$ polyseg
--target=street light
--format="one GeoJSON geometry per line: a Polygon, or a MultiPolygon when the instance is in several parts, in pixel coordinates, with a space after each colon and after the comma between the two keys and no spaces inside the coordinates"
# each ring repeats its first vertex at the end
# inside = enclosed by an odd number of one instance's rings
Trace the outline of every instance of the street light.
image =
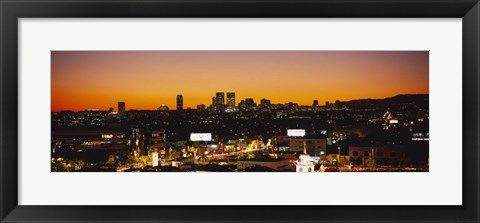
{"type": "Polygon", "coordinates": [[[340,165],[341,153],[341,149],[339,145],[338,147],[338,158],[337,163],[339,167],[340,165]]]}

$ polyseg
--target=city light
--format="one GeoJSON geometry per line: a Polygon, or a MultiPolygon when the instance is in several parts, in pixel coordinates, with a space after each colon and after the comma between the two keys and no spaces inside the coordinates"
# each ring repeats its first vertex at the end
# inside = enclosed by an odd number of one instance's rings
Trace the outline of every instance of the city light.
{"type": "Polygon", "coordinates": [[[429,51],[175,51],[131,52],[127,51],[52,51],[51,152],[51,172],[291,172],[321,174],[325,172],[428,172],[430,148],[429,139],[429,51]]]}

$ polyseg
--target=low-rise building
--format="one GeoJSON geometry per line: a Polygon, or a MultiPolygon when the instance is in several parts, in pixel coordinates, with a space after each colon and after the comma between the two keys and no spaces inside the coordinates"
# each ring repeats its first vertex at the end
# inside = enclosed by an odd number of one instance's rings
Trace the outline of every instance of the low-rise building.
{"type": "Polygon", "coordinates": [[[326,150],[327,144],[326,138],[322,136],[306,136],[302,138],[290,138],[289,141],[289,151],[298,152],[302,152],[304,149],[304,144],[306,144],[306,150],[307,154],[311,155],[318,156],[326,154],[326,150]]]}
{"type": "Polygon", "coordinates": [[[291,162],[290,160],[286,159],[249,159],[245,160],[238,160],[237,163],[237,168],[241,170],[257,166],[262,166],[270,168],[274,170],[280,171],[289,166],[291,162]]]}
{"type": "Polygon", "coordinates": [[[127,140],[124,133],[111,130],[58,130],[52,132],[52,143],[59,146],[67,146],[71,148],[83,150],[84,149],[122,149],[126,148],[127,140]]]}
{"type": "Polygon", "coordinates": [[[367,159],[374,159],[381,163],[389,164],[396,163],[405,159],[405,153],[403,147],[396,147],[392,146],[388,147],[382,146],[349,146],[349,155],[355,162],[360,163],[367,159]]]}

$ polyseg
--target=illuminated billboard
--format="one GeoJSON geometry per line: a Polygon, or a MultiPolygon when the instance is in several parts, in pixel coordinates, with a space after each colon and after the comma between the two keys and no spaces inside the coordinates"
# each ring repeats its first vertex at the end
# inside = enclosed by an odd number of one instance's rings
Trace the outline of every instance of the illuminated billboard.
{"type": "Polygon", "coordinates": [[[296,137],[301,137],[305,136],[305,129],[287,129],[287,136],[296,137]]]}
{"type": "Polygon", "coordinates": [[[212,139],[212,134],[210,133],[191,133],[190,136],[190,140],[193,141],[211,141],[212,139]]]}
{"type": "Polygon", "coordinates": [[[153,152],[152,155],[152,167],[154,167],[158,166],[158,152],[153,152]]]}

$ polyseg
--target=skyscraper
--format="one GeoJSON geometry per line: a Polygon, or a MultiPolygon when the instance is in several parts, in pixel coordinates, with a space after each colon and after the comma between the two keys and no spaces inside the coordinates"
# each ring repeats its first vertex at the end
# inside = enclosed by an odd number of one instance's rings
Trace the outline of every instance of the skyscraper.
{"type": "Polygon", "coordinates": [[[126,108],[125,102],[118,102],[118,113],[122,113],[125,112],[126,108]]]}
{"type": "Polygon", "coordinates": [[[313,100],[312,108],[313,107],[315,108],[319,106],[318,100],[313,100]]]}
{"type": "Polygon", "coordinates": [[[271,101],[270,100],[263,98],[265,99],[261,99],[260,106],[263,107],[269,107],[271,105],[271,101]]]}
{"type": "Polygon", "coordinates": [[[217,92],[216,95],[216,105],[224,105],[225,103],[225,93],[223,92],[217,92]]]}
{"type": "Polygon", "coordinates": [[[177,95],[176,102],[177,100],[177,110],[183,110],[183,95],[177,95]]]}
{"type": "Polygon", "coordinates": [[[230,108],[235,108],[235,92],[227,92],[227,106],[230,108]]]}

